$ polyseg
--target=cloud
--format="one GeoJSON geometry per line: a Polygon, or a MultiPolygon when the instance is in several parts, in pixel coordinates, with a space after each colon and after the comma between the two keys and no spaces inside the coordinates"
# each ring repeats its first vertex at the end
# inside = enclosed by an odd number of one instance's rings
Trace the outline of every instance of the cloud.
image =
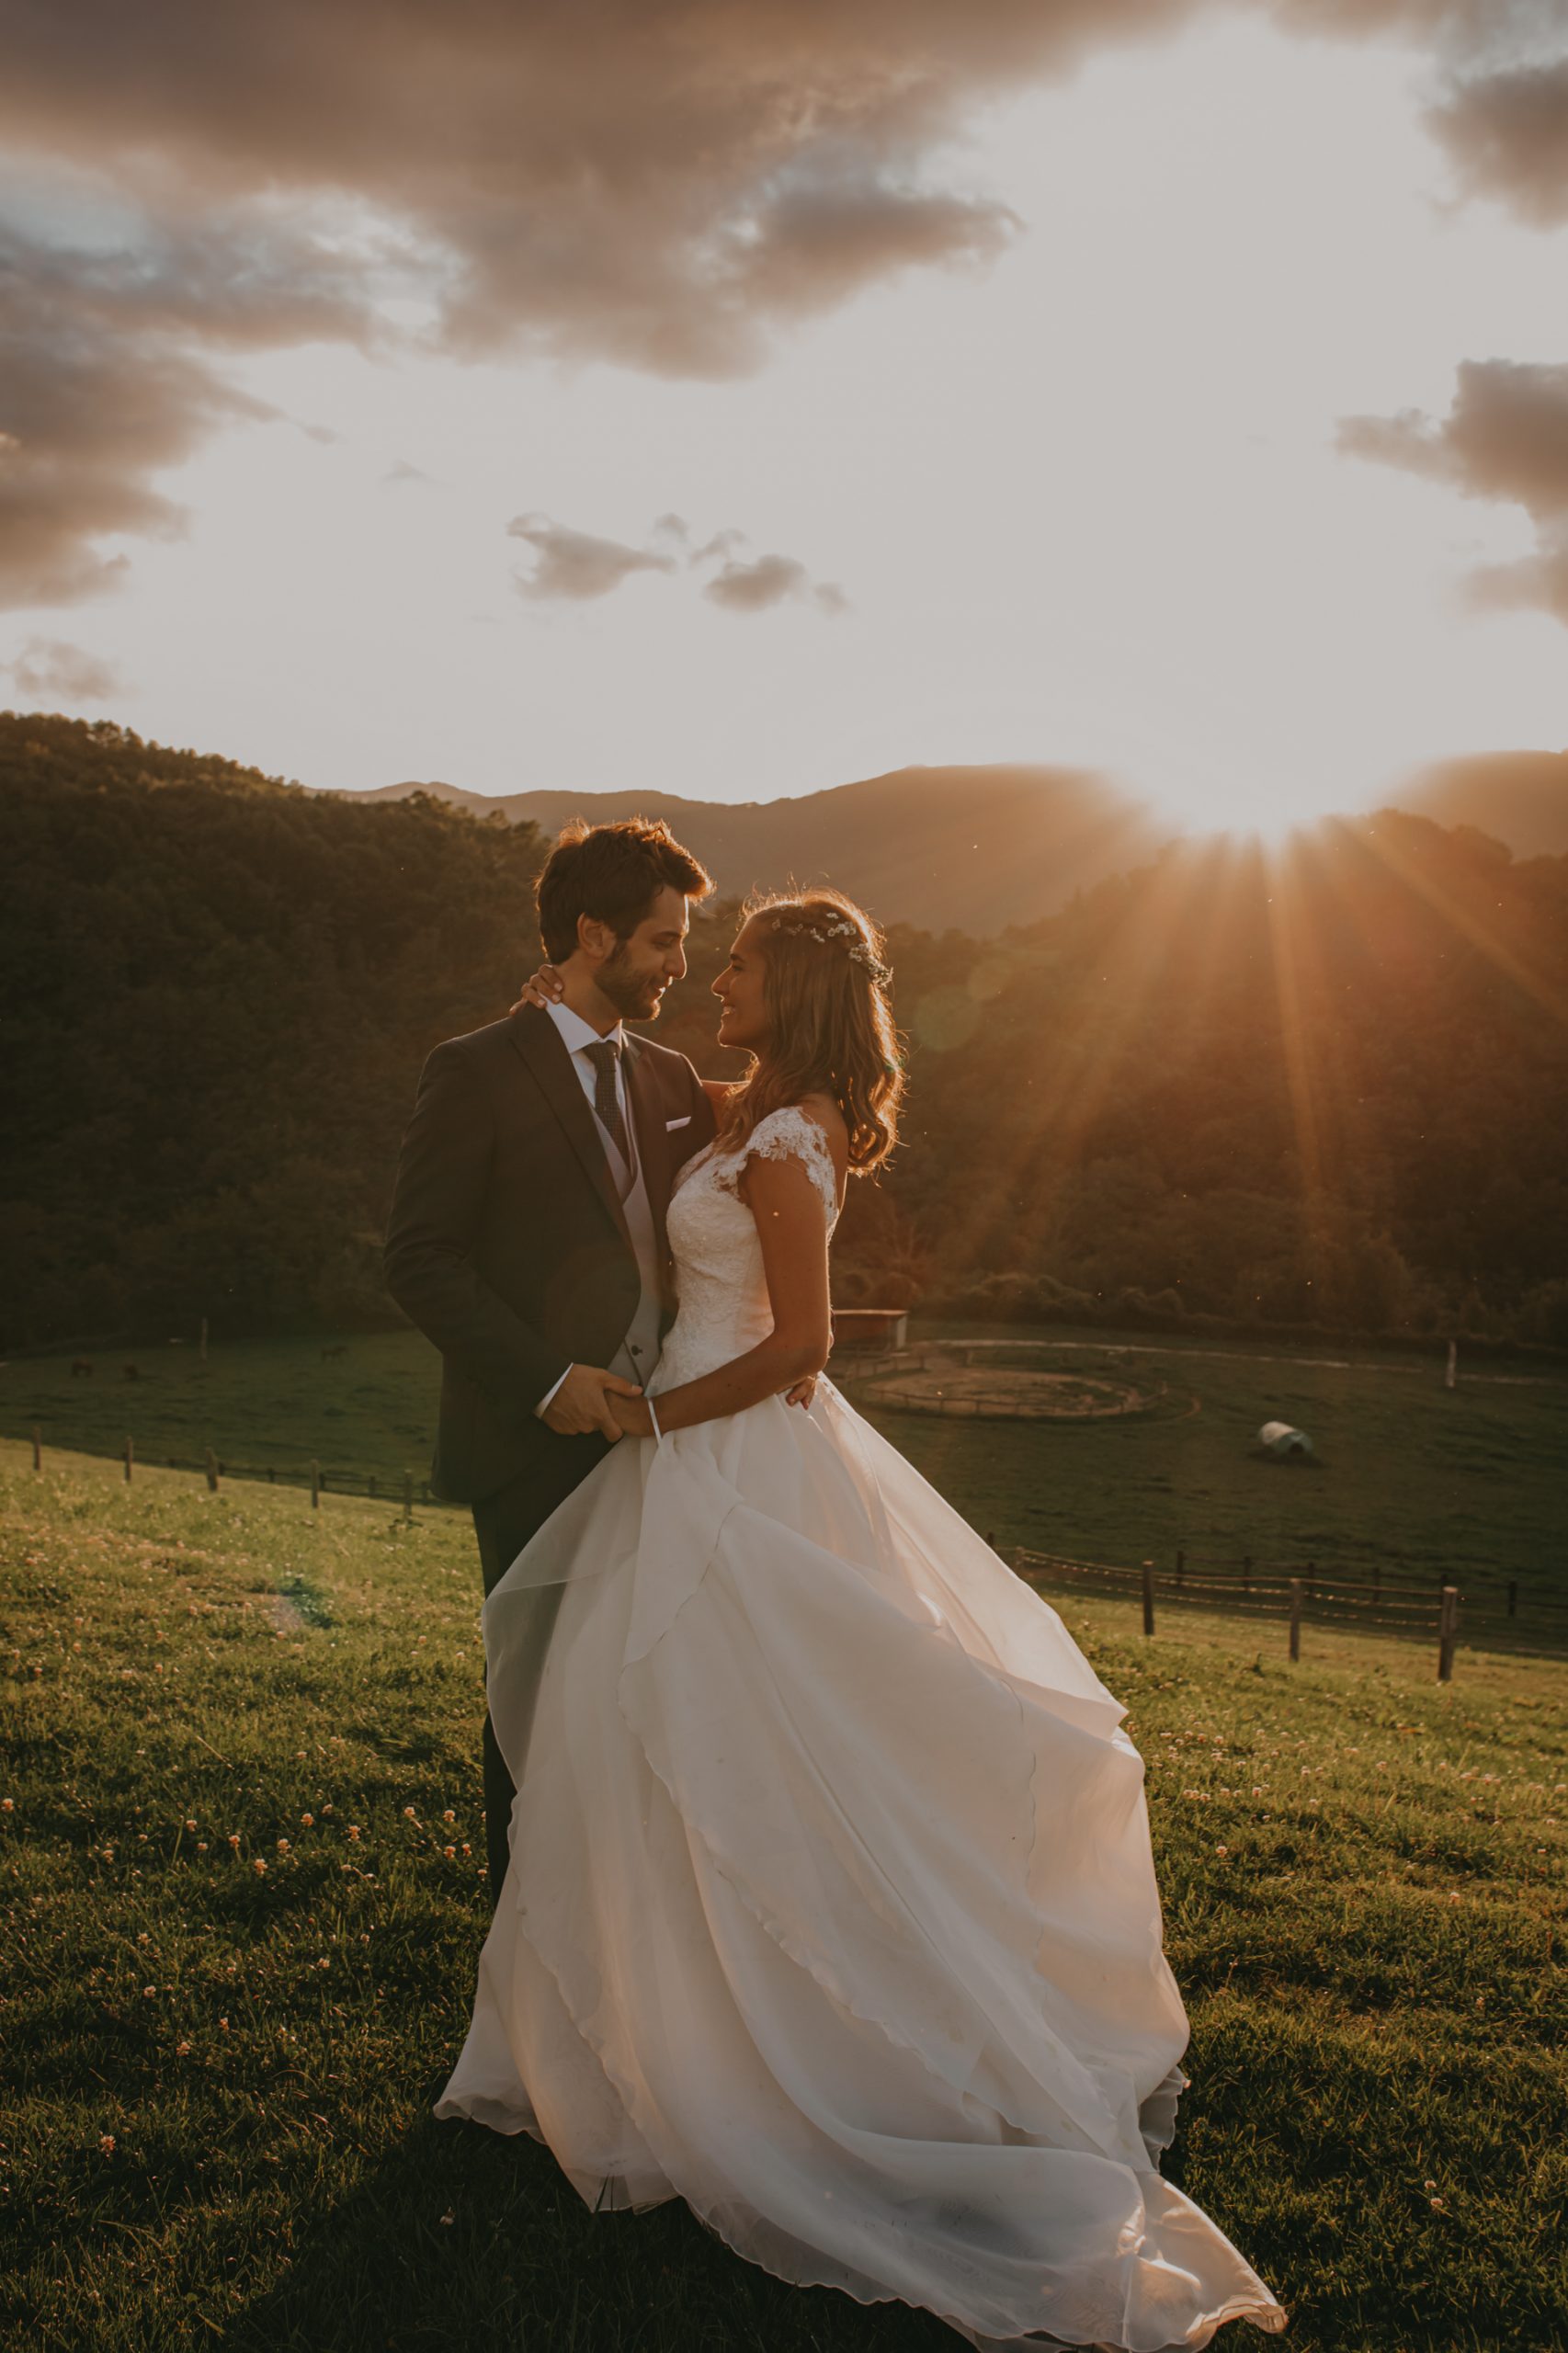
{"type": "Polygon", "coordinates": [[[526,540],[536,551],[538,560],[532,573],[515,574],[517,592],[528,599],[589,601],[610,595],[631,574],[642,571],[675,572],[676,557],[657,547],[637,548],[555,523],[547,515],[530,514],[516,517],[506,528],[509,536],[526,540]]]}
{"type": "Polygon", "coordinates": [[[67,702],[105,701],[123,696],[129,690],[122,677],[111,664],[68,642],[32,637],[18,656],[4,666],[23,696],[59,699],[67,702]]]}
{"type": "MultiPolygon", "coordinates": [[[[412,10],[400,0],[291,0],[203,10],[197,36],[188,0],[79,0],[9,11],[0,108],[10,188],[35,173],[28,227],[0,233],[0,336],[16,352],[18,386],[0,386],[0,601],[63,603],[114,584],[123,564],[98,546],[105,535],[176,532],[183,517],[153,479],[218,426],[265,413],[224,381],[225,357],[312,337],[403,343],[466,356],[511,350],[605,359],[665,375],[721,379],[758,366],[775,332],[912,267],[983,268],[1021,224],[952,159],[982,107],[1031,81],[1061,79],[1107,47],[1167,36],[1207,13],[1213,0],[796,0],[739,8],[727,0],[540,0],[525,7],[467,0],[412,10]],[[100,225],[51,244],[36,225],[53,212],[100,225]]],[[[1287,31],[1327,39],[1393,34],[1429,45],[1442,76],[1429,119],[1466,184],[1533,219],[1563,217],[1562,74],[1547,40],[1560,0],[1247,0],[1287,31]]]]}
{"type": "Polygon", "coordinates": [[[506,527],[508,535],[525,540],[537,553],[533,571],[513,575],[519,594],[531,601],[593,601],[610,595],[633,573],[695,571],[716,561],[722,568],[703,585],[701,595],[733,613],[759,612],[790,599],[809,599],[826,614],[836,615],[850,609],[842,590],[834,584],[814,583],[800,560],[779,553],[766,553],[748,560],[734,551],[746,544],[745,533],[733,528],[721,529],[698,546],[683,517],[670,512],[657,517],[641,546],[586,533],[536,512],[517,517],[506,527]]]}
{"type": "Polygon", "coordinates": [[[1343,452],[1394,466],[1448,484],[1465,496],[1518,504],[1528,512],[1537,529],[1538,548],[1531,556],[1512,563],[1480,567],[1469,576],[1467,594],[1478,608],[1540,608],[1568,623],[1568,366],[1494,360],[1462,362],[1449,415],[1438,421],[1413,409],[1390,417],[1353,416],[1340,420],[1336,444],[1343,452]]]}
{"type": "Polygon", "coordinates": [[[396,486],[408,483],[430,485],[436,480],[424,470],[408,460],[397,459],[381,478],[383,486],[396,486]]]}
{"type": "Polygon", "coordinates": [[[746,613],[762,610],[791,598],[810,598],[824,612],[834,616],[849,608],[841,590],[833,584],[814,585],[800,561],[778,553],[766,553],[749,562],[731,557],[701,590],[706,598],[730,611],[746,613]]]}

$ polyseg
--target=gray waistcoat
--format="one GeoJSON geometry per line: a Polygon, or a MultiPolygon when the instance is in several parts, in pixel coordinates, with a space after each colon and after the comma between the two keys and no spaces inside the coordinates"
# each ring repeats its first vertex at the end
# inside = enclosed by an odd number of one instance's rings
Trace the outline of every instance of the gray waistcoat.
{"type": "Polygon", "coordinates": [[[641,1286],[637,1308],[625,1337],[606,1369],[644,1387],[659,1359],[662,1320],[660,1258],[654,1225],[640,1159],[635,1170],[630,1169],[601,1123],[600,1132],[608,1165],[619,1196],[636,1256],[641,1286]]]}

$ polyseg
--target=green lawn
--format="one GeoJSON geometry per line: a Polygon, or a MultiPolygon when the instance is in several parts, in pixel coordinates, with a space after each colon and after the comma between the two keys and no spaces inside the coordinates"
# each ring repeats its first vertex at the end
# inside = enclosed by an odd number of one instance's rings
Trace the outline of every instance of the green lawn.
{"type": "MultiPolygon", "coordinates": [[[[781,2286],[733,2258],[674,2205],[641,2217],[591,2218],[537,2146],[430,2120],[429,2107],[460,2046],[486,1916],[477,1757],[481,1697],[477,1573],[460,1516],[422,1511],[406,1529],[389,1506],[248,1484],[210,1495],[200,1479],[55,1455],[36,1478],[25,1448],[0,1445],[0,1580],[7,1766],[0,1804],[0,1878],[6,1899],[4,2203],[11,2211],[0,2336],[31,2353],[134,2353],[210,2345],[262,2353],[935,2353],[960,2341],[928,2318],[781,2286]]],[[[1426,1653],[1319,1634],[1293,1671],[1248,1630],[1191,1620],[1145,1644],[1128,1608],[1098,1603],[1063,1611],[1130,1709],[1146,1758],[1171,1959],[1193,2015],[1189,2090],[1168,2171],[1221,2222],[1292,2308],[1295,2353],[1540,2353],[1568,2335],[1562,2214],[1568,2199],[1567,1991],[1561,1963],[1568,1789],[1568,1677],[1553,1664],[1461,1654],[1455,1683],[1437,1688],[1426,1653]]]]}

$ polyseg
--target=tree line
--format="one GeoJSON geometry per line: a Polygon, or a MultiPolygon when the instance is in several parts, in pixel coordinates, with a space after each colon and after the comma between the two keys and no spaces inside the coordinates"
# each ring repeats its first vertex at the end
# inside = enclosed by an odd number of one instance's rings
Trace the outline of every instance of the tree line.
{"type": "MultiPolygon", "coordinates": [[[[985,940],[893,926],[890,945],[911,1080],[903,1144],[879,1183],[854,1187],[835,1249],[835,1291],[845,1302],[915,1300],[967,1316],[1437,1336],[1451,1332],[1567,1347],[1568,858],[1516,859],[1484,835],[1387,812],[1320,828],[1273,858],[1256,847],[1182,848],[1082,894],[1051,918],[985,940]]],[[[429,1046],[503,1013],[537,954],[530,886],[547,846],[536,830],[421,797],[371,803],[316,795],[233,764],[158,747],[113,724],[0,714],[0,1037],[9,1085],[0,1168],[0,1344],[10,1348],[187,1333],[205,1315],[218,1333],[338,1326],[392,1316],[380,1277],[380,1240],[399,1139],[429,1046]]],[[[720,904],[694,926],[690,972],[657,1029],[710,1075],[730,1075],[706,986],[726,954],[734,908],[720,904]]]]}

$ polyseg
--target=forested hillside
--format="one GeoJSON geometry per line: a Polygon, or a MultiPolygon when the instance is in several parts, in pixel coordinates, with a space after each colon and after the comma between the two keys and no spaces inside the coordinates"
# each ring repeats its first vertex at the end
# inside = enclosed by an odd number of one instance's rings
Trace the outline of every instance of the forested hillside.
{"type": "Polygon", "coordinates": [[[115,727],[0,717],[0,1047],[7,1077],[0,1175],[0,1343],[10,1347],[64,1336],[190,1332],[200,1316],[238,1330],[387,1313],[378,1263],[389,1176],[423,1055],[437,1040],[504,1011],[533,945],[530,890],[540,850],[533,828],[479,822],[426,799],[371,808],[308,794],[245,769],[144,745],[115,727]]]}
{"type": "MultiPolygon", "coordinates": [[[[1461,1330],[1568,1345],[1568,858],[1517,860],[1482,834],[1390,813],[1321,828],[1280,862],[1235,847],[1178,848],[1000,940],[894,929],[896,1002],[911,1060],[906,1142],[880,1185],[854,1188],[836,1253],[841,1296],[918,1296],[975,1311],[1178,1324],[1196,1317],[1409,1334],[1461,1330]]],[[[8,1081],[0,1188],[0,1347],[110,1338],[305,1326],[387,1316],[378,1249],[398,1141],[428,1046],[503,1012],[536,953],[530,883],[544,846],[537,832],[419,797],[372,803],[310,794],[233,765],[162,750],[111,726],[0,717],[0,1037],[8,1081]]],[[[708,982],[728,946],[730,910],[706,913],[659,1035],[720,1075],[708,982]]]]}

